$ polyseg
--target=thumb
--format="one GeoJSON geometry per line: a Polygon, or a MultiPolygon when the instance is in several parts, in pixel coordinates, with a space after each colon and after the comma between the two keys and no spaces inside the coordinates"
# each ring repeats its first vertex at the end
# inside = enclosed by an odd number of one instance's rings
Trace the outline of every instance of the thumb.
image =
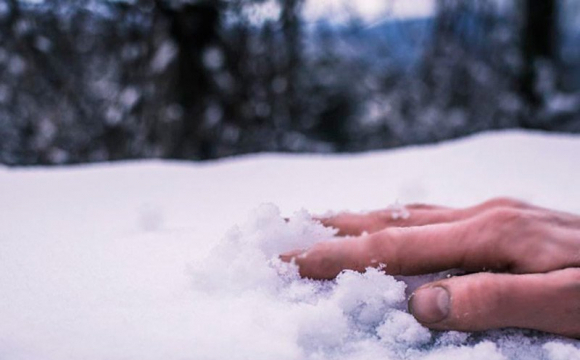
{"type": "Polygon", "coordinates": [[[528,274],[520,275],[480,273],[447,279],[425,285],[416,290],[409,300],[409,308],[414,317],[425,326],[438,330],[477,331],[510,327],[533,329],[574,337],[580,337],[580,313],[579,309],[580,293],[580,269],[566,269],[543,274],[528,274]]]}

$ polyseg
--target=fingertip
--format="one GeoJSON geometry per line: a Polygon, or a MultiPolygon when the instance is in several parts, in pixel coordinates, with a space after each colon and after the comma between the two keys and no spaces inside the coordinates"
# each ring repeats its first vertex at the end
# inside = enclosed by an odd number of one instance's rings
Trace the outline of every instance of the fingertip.
{"type": "Polygon", "coordinates": [[[449,315],[451,303],[451,296],[448,290],[440,286],[424,286],[424,287],[417,289],[411,296],[408,304],[409,312],[420,322],[424,324],[433,324],[438,323],[446,319],[449,315]]]}
{"type": "Polygon", "coordinates": [[[319,223],[324,226],[333,226],[335,218],[331,216],[315,215],[313,217],[312,215],[312,220],[319,223]]]}
{"type": "Polygon", "coordinates": [[[279,257],[282,261],[290,263],[291,262],[297,258],[304,255],[305,254],[307,250],[303,249],[297,249],[279,255],[279,257]]]}
{"type": "Polygon", "coordinates": [[[415,291],[409,300],[409,309],[412,315],[426,327],[437,330],[479,331],[509,327],[521,327],[545,330],[544,317],[536,309],[543,308],[549,303],[546,299],[554,300],[553,291],[547,291],[546,282],[540,274],[513,275],[509,274],[477,273],[438,281],[424,286],[415,291]]]}

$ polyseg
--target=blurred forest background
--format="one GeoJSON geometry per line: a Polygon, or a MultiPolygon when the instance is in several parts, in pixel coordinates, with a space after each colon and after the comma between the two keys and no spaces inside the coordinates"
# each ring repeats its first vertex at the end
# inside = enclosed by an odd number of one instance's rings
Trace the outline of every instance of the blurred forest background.
{"type": "MultiPolygon", "coordinates": [[[[354,1],[343,1],[342,14],[312,19],[306,13],[306,0],[0,0],[0,163],[12,165],[73,163],[138,158],[208,159],[260,151],[323,152],[351,152],[439,141],[487,129],[520,128],[580,133],[580,2],[573,0],[433,0],[432,14],[420,17],[399,17],[395,13],[368,21],[352,10],[354,1]]],[[[389,3],[402,0],[374,0],[389,3]]]]}

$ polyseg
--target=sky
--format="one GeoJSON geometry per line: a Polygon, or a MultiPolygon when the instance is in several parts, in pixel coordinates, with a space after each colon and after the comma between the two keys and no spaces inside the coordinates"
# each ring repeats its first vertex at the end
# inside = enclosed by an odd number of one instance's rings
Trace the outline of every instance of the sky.
{"type": "MultiPolygon", "coordinates": [[[[304,4],[303,13],[306,22],[326,21],[335,24],[343,24],[348,22],[354,18],[360,20],[365,24],[370,25],[390,19],[408,19],[430,17],[434,12],[435,4],[435,0],[316,0],[306,0],[304,4]]],[[[244,17],[255,23],[259,23],[266,19],[278,19],[280,12],[280,2],[276,0],[267,0],[244,8],[244,17]]]]}
{"type": "Polygon", "coordinates": [[[434,12],[435,0],[350,0],[307,0],[305,4],[304,13],[307,20],[314,21],[324,19],[338,22],[342,22],[348,19],[349,15],[353,15],[368,23],[375,23],[390,17],[397,18],[419,18],[431,16],[434,12]]]}

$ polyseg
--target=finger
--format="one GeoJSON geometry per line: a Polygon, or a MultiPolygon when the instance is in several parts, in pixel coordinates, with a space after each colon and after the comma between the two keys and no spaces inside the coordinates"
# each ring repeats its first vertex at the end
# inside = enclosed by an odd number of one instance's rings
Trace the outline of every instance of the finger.
{"type": "Polygon", "coordinates": [[[481,273],[452,278],[425,285],[417,290],[410,298],[409,309],[418,321],[430,328],[440,330],[478,331],[511,327],[539,330],[571,337],[580,337],[580,269],[566,269],[543,274],[530,274],[518,275],[481,273]]]}
{"type": "Polygon", "coordinates": [[[470,218],[454,222],[415,227],[386,229],[368,237],[368,251],[382,256],[372,256],[387,265],[387,272],[396,275],[417,275],[453,269],[461,269],[474,272],[489,270],[518,273],[542,273],[570,267],[580,267],[580,244],[577,240],[579,233],[575,230],[546,225],[545,215],[534,209],[514,209],[500,208],[492,209],[470,218]]]}
{"type": "Polygon", "coordinates": [[[479,234],[475,230],[473,238],[468,238],[469,229],[473,226],[466,222],[449,224],[440,224],[417,227],[387,229],[374,234],[358,237],[322,242],[305,251],[294,251],[280,256],[285,261],[295,261],[302,276],[317,279],[332,279],[344,269],[363,271],[367,267],[376,267],[382,264],[386,266],[384,270],[388,273],[394,275],[413,275],[427,273],[456,268],[489,268],[498,261],[498,255],[492,248],[484,246],[483,241],[478,238],[479,234]]]}
{"type": "Polygon", "coordinates": [[[349,269],[362,272],[369,266],[379,266],[379,262],[369,256],[367,249],[368,243],[364,238],[348,238],[346,239],[339,239],[317,243],[312,248],[305,250],[296,250],[280,255],[281,260],[287,262],[294,262],[299,268],[299,272],[302,277],[317,279],[331,279],[337,276],[342,270],[349,269]]]}
{"type": "Polygon", "coordinates": [[[570,267],[580,267],[580,244],[577,240],[578,233],[574,230],[555,228],[544,224],[543,215],[534,210],[516,210],[504,208],[499,208],[468,219],[454,222],[404,228],[388,228],[379,232],[364,236],[320,243],[303,253],[296,261],[302,276],[318,279],[327,279],[335,277],[343,269],[362,271],[367,267],[385,264],[384,271],[392,275],[417,275],[453,269],[461,269],[475,272],[489,270],[518,273],[542,273],[570,267]]]}
{"type": "Polygon", "coordinates": [[[512,266],[512,259],[505,251],[495,229],[488,227],[486,217],[416,227],[387,229],[372,235],[367,239],[369,251],[375,255],[380,263],[386,264],[386,272],[393,275],[418,275],[453,269],[461,269],[469,271],[495,270],[502,271],[508,269],[512,266]]]}
{"type": "Polygon", "coordinates": [[[344,212],[331,217],[315,217],[315,219],[321,222],[324,226],[336,228],[339,236],[357,236],[365,233],[374,233],[389,227],[406,227],[445,223],[464,220],[481,214],[492,209],[503,208],[521,209],[522,208],[532,208],[531,206],[518,200],[503,197],[492,199],[480,204],[470,207],[458,209],[440,206],[424,204],[412,204],[404,206],[394,206],[390,208],[360,214],[344,212]]]}
{"type": "MultiPolygon", "coordinates": [[[[473,215],[477,214],[490,209],[499,208],[526,209],[532,209],[530,208],[540,209],[540,208],[520,200],[508,197],[495,197],[481,203],[472,206],[456,210],[466,210],[473,215]]],[[[425,204],[412,204],[406,206],[411,207],[418,209],[439,210],[455,210],[454,208],[425,204]]]]}
{"type": "Polygon", "coordinates": [[[342,236],[357,236],[366,233],[374,233],[390,227],[403,227],[418,226],[455,221],[464,218],[461,212],[443,208],[412,205],[404,207],[380,210],[360,214],[354,213],[342,213],[329,217],[314,217],[317,221],[321,222],[324,226],[331,227],[338,229],[337,235],[342,236]]]}

